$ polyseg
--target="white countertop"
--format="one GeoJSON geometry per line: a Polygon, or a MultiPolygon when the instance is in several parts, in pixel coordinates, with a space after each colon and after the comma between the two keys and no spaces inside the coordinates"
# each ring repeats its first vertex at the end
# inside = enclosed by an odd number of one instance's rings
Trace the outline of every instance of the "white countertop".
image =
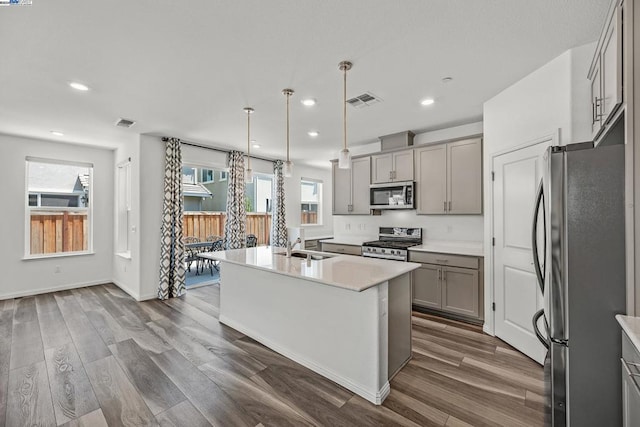
{"type": "Polygon", "coordinates": [[[346,237],[335,237],[330,239],[322,240],[322,243],[329,243],[346,245],[355,246],[362,246],[363,243],[369,241],[377,240],[377,238],[358,237],[352,236],[348,236],[346,237]]]}
{"type": "Polygon", "coordinates": [[[449,241],[427,240],[422,245],[414,246],[409,248],[410,251],[416,251],[440,253],[453,254],[472,256],[483,256],[483,242],[459,241],[449,241]]]}
{"type": "Polygon", "coordinates": [[[616,315],[616,319],[629,337],[631,341],[640,353],[640,317],[636,317],[623,315],[618,314],[620,315],[616,315]]]}
{"type": "Polygon", "coordinates": [[[278,254],[286,251],[282,248],[273,248],[266,245],[252,248],[213,252],[200,254],[201,257],[237,264],[312,281],[359,292],[409,272],[420,267],[417,263],[375,259],[348,255],[327,254],[333,257],[322,260],[312,260],[308,267],[306,259],[294,257],[289,258],[278,254]]]}

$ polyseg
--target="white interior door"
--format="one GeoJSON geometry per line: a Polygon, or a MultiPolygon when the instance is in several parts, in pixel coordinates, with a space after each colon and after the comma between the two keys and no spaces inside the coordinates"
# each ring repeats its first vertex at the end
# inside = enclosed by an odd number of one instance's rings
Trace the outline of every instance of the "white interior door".
{"type": "Polygon", "coordinates": [[[532,317],[543,303],[533,264],[531,235],[535,197],[543,172],[543,154],[552,141],[549,140],[497,156],[493,158],[493,170],[495,174],[493,185],[493,225],[495,242],[494,251],[494,263],[495,335],[538,362],[543,363],[546,350],[537,339],[532,327],[532,317]]]}

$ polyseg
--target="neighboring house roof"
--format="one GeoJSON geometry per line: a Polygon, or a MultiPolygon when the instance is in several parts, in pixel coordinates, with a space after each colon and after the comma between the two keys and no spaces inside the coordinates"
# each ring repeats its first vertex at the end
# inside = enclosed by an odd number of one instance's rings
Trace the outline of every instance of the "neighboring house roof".
{"type": "Polygon", "coordinates": [[[212,198],[213,196],[211,192],[205,187],[201,184],[195,184],[183,183],[183,197],[189,197],[212,198]]]}
{"type": "Polygon", "coordinates": [[[89,187],[89,174],[83,174],[78,176],[78,178],[81,185],[83,191],[88,191],[89,187]]]}
{"type": "Polygon", "coordinates": [[[33,162],[29,164],[29,186],[28,191],[38,193],[80,194],[84,193],[82,178],[86,176],[87,184],[88,182],[87,167],[80,167],[68,165],[61,165],[50,163],[45,163],[33,162]]]}

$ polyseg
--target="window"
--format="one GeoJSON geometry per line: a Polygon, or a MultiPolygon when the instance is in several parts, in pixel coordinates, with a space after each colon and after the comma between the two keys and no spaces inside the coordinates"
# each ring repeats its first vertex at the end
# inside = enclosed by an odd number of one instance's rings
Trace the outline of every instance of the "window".
{"type": "Polygon", "coordinates": [[[131,234],[131,162],[129,160],[118,165],[117,170],[117,188],[116,203],[117,215],[116,219],[117,225],[117,230],[116,253],[126,257],[130,257],[131,234]]]}
{"type": "Polygon", "coordinates": [[[221,171],[220,174],[220,181],[227,181],[228,172],[226,171],[221,171]]]}
{"type": "Polygon", "coordinates": [[[93,165],[27,157],[26,162],[26,223],[25,256],[36,256],[88,252],[92,251],[92,238],[91,207],[93,165]]]}
{"type": "Polygon", "coordinates": [[[203,183],[210,183],[215,182],[215,171],[212,169],[203,169],[205,168],[201,169],[201,178],[200,182],[203,183]]]}
{"type": "Polygon", "coordinates": [[[266,213],[270,212],[271,208],[272,192],[272,175],[255,173],[251,183],[247,183],[245,187],[245,206],[247,212],[266,213]]]}
{"type": "Polygon", "coordinates": [[[194,167],[183,167],[182,170],[182,174],[183,178],[182,179],[183,183],[192,184],[196,184],[197,182],[196,175],[197,177],[197,169],[194,167]]]}
{"type": "Polygon", "coordinates": [[[301,181],[301,225],[321,225],[322,223],[321,218],[322,182],[317,180],[304,178],[301,181]]]}

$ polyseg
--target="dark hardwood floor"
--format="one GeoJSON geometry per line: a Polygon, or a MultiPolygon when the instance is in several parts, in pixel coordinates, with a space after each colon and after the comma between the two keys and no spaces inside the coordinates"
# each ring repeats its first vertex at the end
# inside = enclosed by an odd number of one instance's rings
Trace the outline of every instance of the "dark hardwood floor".
{"type": "Polygon", "coordinates": [[[164,302],[152,301],[138,303],[114,285],[110,284],[0,302],[0,426],[134,426],[151,425],[174,426],[306,426],[539,426],[543,424],[543,375],[541,367],[496,338],[485,335],[476,327],[417,313],[413,317],[413,359],[392,381],[390,394],[382,406],[376,406],[218,322],[219,290],[217,285],[191,289],[185,297],[164,302]]]}

